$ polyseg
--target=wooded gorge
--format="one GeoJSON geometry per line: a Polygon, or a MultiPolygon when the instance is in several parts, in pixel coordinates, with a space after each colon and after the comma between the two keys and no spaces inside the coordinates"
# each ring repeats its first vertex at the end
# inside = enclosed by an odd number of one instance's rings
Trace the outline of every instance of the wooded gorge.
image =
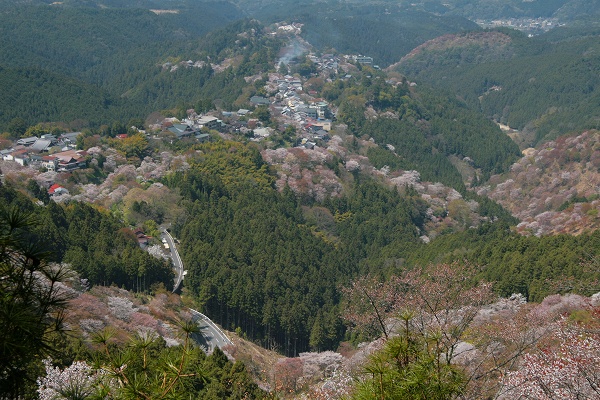
{"type": "MultiPolygon", "coordinates": [[[[411,78],[431,84],[458,94],[473,107],[479,109],[487,117],[516,129],[525,131],[524,145],[531,146],[556,138],[561,135],[578,130],[598,128],[598,84],[597,39],[578,35],[578,28],[566,29],[561,36],[562,27],[545,35],[529,39],[521,33],[512,31],[490,32],[480,35],[478,40],[472,42],[469,34],[441,38],[422,46],[419,51],[401,61],[396,68],[411,78]]],[[[586,28],[580,28],[581,33],[590,31],[586,28]]]]}

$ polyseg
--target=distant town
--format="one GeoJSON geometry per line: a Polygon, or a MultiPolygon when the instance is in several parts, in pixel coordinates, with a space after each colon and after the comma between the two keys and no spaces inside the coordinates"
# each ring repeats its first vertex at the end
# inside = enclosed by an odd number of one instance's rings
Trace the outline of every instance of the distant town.
{"type": "Polygon", "coordinates": [[[527,33],[532,36],[546,32],[558,26],[564,26],[564,24],[559,22],[558,18],[509,18],[505,19],[485,20],[476,20],[475,22],[483,28],[491,28],[506,27],[519,30],[527,33]]]}

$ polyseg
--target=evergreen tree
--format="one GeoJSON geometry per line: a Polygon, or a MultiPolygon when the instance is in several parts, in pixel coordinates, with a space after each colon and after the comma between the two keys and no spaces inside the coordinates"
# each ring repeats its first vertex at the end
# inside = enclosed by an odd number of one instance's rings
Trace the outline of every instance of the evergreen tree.
{"type": "Polygon", "coordinates": [[[59,283],[69,277],[69,271],[63,266],[48,263],[50,254],[32,234],[32,230],[38,223],[33,214],[14,208],[0,207],[0,324],[2,331],[0,338],[0,396],[15,398],[26,394],[31,384],[35,379],[31,365],[40,362],[42,358],[56,350],[52,345],[52,336],[62,331],[62,313],[68,299],[67,294],[59,289],[59,283]]]}

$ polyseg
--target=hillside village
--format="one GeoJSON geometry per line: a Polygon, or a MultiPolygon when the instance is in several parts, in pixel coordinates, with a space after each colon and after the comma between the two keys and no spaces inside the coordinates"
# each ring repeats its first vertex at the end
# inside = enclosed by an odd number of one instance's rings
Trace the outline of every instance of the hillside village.
{"type": "MultiPolygon", "coordinates": [[[[159,180],[170,170],[189,168],[184,156],[173,156],[167,147],[180,144],[186,146],[218,139],[248,140],[260,144],[264,160],[273,166],[277,174],[276,187],[281,191],[287,186],[298,195],[322,201],[327,197],[338,197],[344,192],[343,181],[327,164],[336,156],[344,163],[348,177],[360,171],[385,182],[388,186],[401,188],[408,184],[416,189],[429,206],[427,229],[421,233],[423,241],[428,242],[442,231],[462,229],[486,220],[477,213],[478,204],[472,200],[468,202],[455,190],[439,183],[421,182],[418,171],[399,171],[389,174],[389,168],[375,169],[366,157],[348,149],[352,142],[343,125],[335,124],[336,108],[319,96],[317,90],[309,89],[311,80],[316,76],[325,81],[353,79],[353,74],[358,74],[358,65],[372,65],[372,59],[368,57],[323,55],[319,57],[311,53],[308,57],[317,69],[310,77],[269,72],[264,88],[264,95],[254,95],[247,100],[248,108],[235,111],[216,110],[201,114],[192,109],[187,110],[185,118],[164,117],[149,124],[146,131],[132,126],[128,133],[116,134],[113,139],[75,132],[41,138],[31,137],[19,140],[14,147],[5,150],[3,170],[10,179],[19,180],[33,178],[56,201],[78,200],[113,207],[129,196],[128,192],[141,185],[160,186],[159,180]],[[144,151],[131,153],[128,141],[142,140],[144,151]],[[86,167],[91,167],[97,177],[91,179],[86,167]],[[15,163],[26,168],[16,169],[5,163],[15,163]],[[152,154],[151,149],[163,149],[152,154]],[[285,142],[290,147],[280,147],[285,142]]],[[[358,146],[367,150],[375,145],[373,139],[365,140],[361,139],[358,146]]],[[[410,82],[391,79],[386,84],[413,86],[410,82]]]]}
{"type": "MultiPolygon", "coordinates": [[[[97,134],[91,135],[80,132],[50,133],[18,139],[12,146],[0,151],[4,162],[2,168],[10,176],[16,173],[18,167],[10,167],[13,163],[23,167],[18,173],[33,178],[57,201],[76,199],[102,203],[104,198],[110,199],[106,205],[110,205],[126,196],[128,189],[121,185],[108,190],[102,180],[133,167],[137,172],[126,173],[137,183],[154,182],[172,167],[173,156],[164,148],[180,142],[187,146],[218,139],[248,140],[261,144],[263,158],[275,168],[278,177],[276,185],[280,191],[287,185],[298,195],[306,195],[320,201],[329,196],[339,196],[343,191],[343,182],[325,165],[333,156],[340,157],[348,172],[360,170],[399,188],[407,184],[416,189],[428,204],[430,220],[421,238],[427,242],[444,230],[478,225],[482,220],[477,212],[478,206],[475,201],[465,202],[459,193],[438,183],[421,182],[417,171],[403,171],[389,175],[388,169],[374,169],[366,157],[348,150],[347,136],[342,125],[336,124],[337,108],[319,96],[318,86],[313,88],[315,81],[331,82],[335,79],[350,80],[362,75],[361,66],[376,68],[371,57],[355,55],[315,54],[310,52],[305,59],[314,66],[314,72],[306,76],[272,72],[264,76],[265,84],[261,91],[247,99],[247,107],[236,110],[213,110],[206,113],[198,113],[193,109],[187,110],[185,118],[164,117],[150,121],[145,130],[134,126],[130,127],[127,133],[119,133],[107,141],[97,134]],[[100,169],[99,177],[91,180],[104,189],[95,189],[90,193],[93,184],[84,175],[70,173],[90,167],[100,169]],[[145,142],[143,152],[128,153],[126,142],[141,139],[145,142]],[[150,149],[163,149],[158,153],[151,154],[150,149]],[[310,163],[303,162],[304,157],[310,159],[310,163]],[[162,168],[152,169],[162,163],[162,168]],[[287,148],[279,147],[287,142],[287,148]]],[[[390,78],[385,84],[413,87],[415,83],[390,78]]],[[[373,139],[359,142],[366,150],[374,145],[373,139]]],[[[485,187],[477,190],[483,195],[489,191],[485,187]]],[[[184,162],[175,164],[177,168],[186,168],[184,162]]],[[[568,210],[577,213],[580,206],[568,210]]],[[[294,60],[286,68],[294,68],[294,60]]],[[[524,234],[530,231],[518,228],[524,234]]],[[[506,184],[499,184],[496,191],[506,184]]]]}
{"type": "MultiPolygon", "coordinates": [[[[113,137],[118,140],[123,140],[132,134],[143,134],[148,141],[175,140],[186,140],[198,143],[209,141],[212,135],[230,138],[240,135],[254,141],[263,141],[276,132],[293,132],[292,143],[303,148],[314,148],[318,143],[324,145],[328,140],[336,110],[332,110],[327,102],[317,96],[317,90],[304,90],[303,86],[308,80],[297,74],[294,76],[275,73],[269,73],[264,89],[266,96],[256,95],[248,98],[247,107],[235,111],[219,110],[200,115],[193,109],[188,110],[186,118],[181,119],[168,117],[150,123],[146,131],[133,126],[129,128],[130,133],[119,133],[113,137]],[[253,117],[260,113],[262,118],[253,117]]],[[[101,136],[95,135],[96,140],[84,142],[82,132],[66,132],[53,134],[49,133],[21,138],[0,152],[3,161],[16,163],[22,166],[28,166],[41,172],[57,172],[61,173],[86,168],[91,158],[98,157],[86,152],[86,144],[97,143],[101,136]]],[[[317,69],[317,73],[328,77],[340,73],[344,74],[343,79],[351,79],[351,75],[345,73],[357,68],[343,60],[368,64],[372,63],[372,59],[363,57],[351,56],[340,57],[329,54],[318,57],[312,54],[308,56],[317,69]]],[[[48,187],[55,183],[46,181],[48,187]]]]}

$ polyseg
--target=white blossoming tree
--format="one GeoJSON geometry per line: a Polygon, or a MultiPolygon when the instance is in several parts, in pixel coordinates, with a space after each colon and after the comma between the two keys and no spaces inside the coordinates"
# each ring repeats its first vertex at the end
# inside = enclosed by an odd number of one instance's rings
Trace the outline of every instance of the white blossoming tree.
{"type": "Polygon", "coordinates": [[[502,382],[502,387],[497,396],[498,400],[519,399],[536,399],[541,400],[564,399],[595,399],[600,398],[600,337],[596,332],[592,332],[564,319],[558,323],[554,337],[558,339],[558,343],[524,355],[519,368],[506,374],[502,382]]]}
{"type": "Polygon", "coordinates": [[[105,373],[101,370],[95,370],[85,362],[81,361],[76,361],[70,366],[62,370],[60,368],[53,366],[50,359],[44,360],[46,376],[37,379],[39,400],[60,400],[64,399],[73,400],[81,400],[90,398],[97,395],[104,384],[105,373]]]}

